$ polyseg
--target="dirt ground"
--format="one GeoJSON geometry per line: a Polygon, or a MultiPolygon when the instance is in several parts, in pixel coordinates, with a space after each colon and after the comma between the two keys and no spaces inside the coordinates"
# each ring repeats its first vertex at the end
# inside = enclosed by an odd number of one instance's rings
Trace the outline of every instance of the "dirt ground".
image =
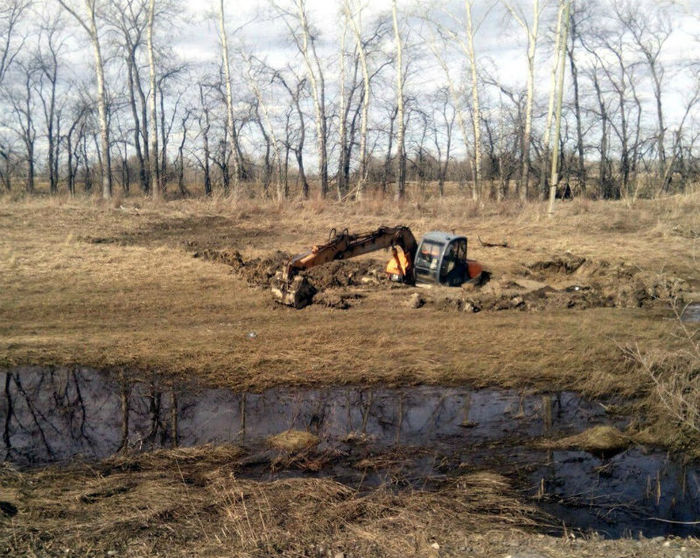
{"type": "MultiPolygon", "coordinates": [[[[75,365],[156,373],[234,389],[261,390],[275,385],[430,384],[514,387],[526,390],[574,390],[588,396],[623,396],[638,400],[636,423],[653,441],[688,447],[693,442],[653,397],[654,381],[630,354],[664,355],[674,362],[684,358],[687,340],[673,310],[700,298],[697,252],[700,200],[697,194],[652,201],[562,203],[551,220],[542,204],[476,204],[459,198],[398,204],[373,200],[345,205],[316,201],[279,205],[227,200],[186,200],[159,204],[129,198],[108,204],[80,199],[0,201],[0,365],[75,365]],[[318,290],[314,304],[299,311],[272,303],[268,284],[285,258],[326,240],[331,227],[359,232],[397,223],[410,226],[417,237],[430,230],[453,230],[469,237],[469,257],[480,260],[491,275],[488,283],[464,288],[421,288],[388,283],[381,272],[388,254],[381,253],[311,271],[308,278],[318,290]]],[[[700,556],[697,540],[604,540],[548,536],[503,479],[484,477],[459,479],[462,492],[360,495],[331,480],[248,481],[236,478],[229,450],[208,448],[87,466],[24,472],[7,467],[0,474],[3,501],[20,510],[0,506],[0,555],[220,556],[223,549],[235,556],[546,556],[700,556]],[[125,528],[135,535],[128,544],[121,539],[125,528]]]]}

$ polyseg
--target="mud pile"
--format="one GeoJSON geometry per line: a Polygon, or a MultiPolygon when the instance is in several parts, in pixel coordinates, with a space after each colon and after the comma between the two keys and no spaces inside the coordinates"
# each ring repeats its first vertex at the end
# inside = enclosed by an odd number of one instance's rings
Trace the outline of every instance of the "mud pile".
{"type": "Polygon", "coordinates": [[[593,260],[566,253],[525,264],[514,274],[494,278],[480,288],[467,284],[456,295],[436,296],[425,295],[422,305],[416,306],[412,298],[407,301],[408,306],[418,307],[428,304],[443,310],[472,312],[509,310],[540,311],[549,309],[570,308],[582,309],[600,307],[636,308],[665,304],[672,300],[683,302],[685,293],[690,290],[684,280],[670,275],[643,270],[625,263],[614,263],[604,260],[593,260]]]}
{"type": "Polygon", "coordinates": [[[280,251],[276,251],[262,258],[253,258],[246,261],[237,250],[226,250],[204,249],[194,253],[193,257],[226,264],[232,268],[232,272],[245,280],[252,286],[256,286],[265,288],[269,288],[276,272],[280,270],[290,257],[288,253],[280,251]]]}
{"type": "MultiPolygon", "coordinates": [[[[352,301],[363,297],[358,293],[341,292],[346,288],[368,285],[377,285],[382,282],[388,282],[382,263],[374,260],[338,260],[305,271],[304,275],[317,294],[313,299],[313,303],[332,308],[348,309],[352,301]]],[[[232,268],[232,272],[245,280],[250,286],[270,289],[275,279],[275,275],[289,260],[291,256],[287,252],[277,251],[264,257],[245,260],[238,250],[216,250],[207,248],[194,253],[193,257],[226,264],[232,268]]]]}
{"type": "MultiPolygon", "coordinates": [[[[405,302],[409,307],[418,308],[432,306],[441,310],[470,312],[511,310],[536,311],[565,308],[582,309],[601,307],[636,308],[665,304],[672,300],[682,303],[689,289],[686,281],[674,276],[641,269],[623,262],[619,263],[582,257],[568,252],[522,264],[514,273],[492,277],[487,273],[482,284],[467,283],[458,289],[426,289],[417,295],[413,293],[405,302]]],[[[302,272],[316,293],[313,303],[332,308],[347,309],[352,305],[352,301],[364,297],[356,288],[376,286],[386,290],[388,281],[382,262],[375,260],[338,260],[302,272]]],[[[206,248],[194,253],[196,257],[229,265],[234,273],[252,286],[267,289],[271,287],[277,273],[290,260],[290,255],[279,250],[261,258],[244,259],[237,250],[218,250],[206,248]]]]}
{"type": "Polygon", "coordinates": [[[319,290],[333,288],[377,284],[388,281],[384,269],[384,265],[374,260],[338,260],[309,270],[306,274],[308,280],[319,290]]]}

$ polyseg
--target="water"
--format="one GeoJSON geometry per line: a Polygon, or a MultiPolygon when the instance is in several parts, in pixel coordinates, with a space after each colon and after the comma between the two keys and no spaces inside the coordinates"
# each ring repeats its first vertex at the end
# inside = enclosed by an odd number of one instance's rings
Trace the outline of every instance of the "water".
{"type": "Polygon", "coordinates": [[[237,393],[222,389],[204,389],[195,385],[169,386],[154,378],[151,382],[131,381],[127,377],[80,368],[19,368],[0,373],[0,427],[4,430],[0,457],[24,466],[39,466],[78,458],[91,460],[107,457],[124,448],[141,451],[162,447],[233,443],[245,448],[246,455],[235,467],[241,477],[269,479],[292,475],[329,476],[361,489],[390,484],[394,489],[435,487],[452,475],[474,470],[495,471],[510,477],[523,494],[568,526],[613,537],[641,532],[648,536],[671,534],[700,536],[700,527],[680,523],[696,521],[700,515],[700,463],[686,464],[660,450],[630,449],[606,456],[571,450],[545,450],[541,441],[571,435],[602,423],[624,427],[625,418],[608,416],[600,402],[588,401],[571,392],[529,395],[510,390],[433,387],[379,388],[270,389],[262,393],[237,393]],[[304,460],[280,461],[267,442],[269,437],[291,429],[311,431],[321,440],[311,451],[316,467],[304,467],[304,460]]]}
{"type": "Polygon", "coordinates": [[[687,305],[682,313],[681,320],[687,322],[700,322],[700,302],[694,302],[687,305]]]}

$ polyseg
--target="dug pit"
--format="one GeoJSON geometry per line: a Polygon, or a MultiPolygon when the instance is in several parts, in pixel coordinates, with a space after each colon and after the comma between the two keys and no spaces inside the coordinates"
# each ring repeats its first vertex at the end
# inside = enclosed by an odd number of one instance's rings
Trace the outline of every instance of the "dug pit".
{"type": "MultiPolygon", "coordinates": [[[[618,308],[637,308],[673,304],[682,305],[689,291],[687,282],[676,276],[644,270],[627,264],[587,258],[566,253],[519,264],[514,272],[499,274],[486,273],[483,280],[477,283],[467,283],[460,288],[438,287],[415,289],[391,283],[384,272],[384,263],[375,259],[339,260],[302,272],[316,294],[313,303],[333,308],[348,309],[369,291],[381,289],[388,292],[391,286],[396,287],[390,295],[402,299],[402,304],[416,308],[426,307],[446,311],[470,312],[511,310],[526,311],[538,311],[558,309],[581,309],[605,307],[618,308]],[[415,304],[416,295],[421,298],[421,304],[415,304]]],[[[226,264],[252,287],[269,290],[277,273],[289,260],[290,254],[277,251],[262,257],[247,259],[237,251],[204,248],[193,253],[195,257],[226,264]]]]}
{"type": "Polygon", "coordinates": [[[83,368],[53,368],[21,367],[0,372],[0,385],[4,387],[0,407],[4,430],[1,456],[23,468],[106,458],[118,452],[140,452],[164,447],[236,444],[242,451],[229,465],[239,478],[270,480],[288,477],[330,478],[367,492],[378,487],[399,491],[439,489],[457,474],[488,472],[507,476],[526,500],[537,505],[550,519],[549,524],[616,537],[630,534],[699,536],[700,529],[696,521],[700,511],[700,464],[662,450],[638,446],[627,431],[627,418],[607,413],[613,401],[589,401],[569,392],[530,394],[509,390],[422,386],[402,388],[370,387],[335,387],[319,389],[274,388],[260,393],[240,393],[194,385],[170,385],[155,377],[150,379],[83,368]]]}

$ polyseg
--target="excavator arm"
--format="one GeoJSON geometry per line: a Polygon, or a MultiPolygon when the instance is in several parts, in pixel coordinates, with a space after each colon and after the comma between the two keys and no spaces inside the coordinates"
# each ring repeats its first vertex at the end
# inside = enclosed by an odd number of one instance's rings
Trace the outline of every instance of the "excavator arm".
{"type": "Polygon", "coordinates": [[[278,302],[299,308],[307,304],[313,295],[313,289],[303,277],[298,275],[301,271],[336,260],[348,259],[386,248],[392,248],[393,257],[388,266],[397,278],[408,283],[415,283],[415,277],[413,264],[417,249],[416,239],[408,227],[399,226],[395,227],[381,227],[368,233],[351,234],[346,230],[338,234],[334,228],[331,232],[331,238],[327,243],[314,246],[311,251],[292,257],[279,274],[272,288],[273,295],[278,302]]]}

